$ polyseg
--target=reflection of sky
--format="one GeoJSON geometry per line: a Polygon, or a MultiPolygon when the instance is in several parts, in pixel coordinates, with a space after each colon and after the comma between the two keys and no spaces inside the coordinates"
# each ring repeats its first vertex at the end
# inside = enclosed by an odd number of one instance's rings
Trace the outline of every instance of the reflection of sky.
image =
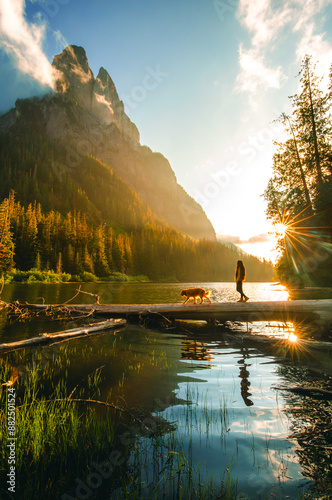
{"type": "Polygon", "coordinates": [[[256,351],[252,349],[240,350],[215,348],[211,350],[213,357],[209,369],[203,370],[207,364],[201,361],[193,360],[191,364],[195,371],[181,374],[187,380],[180,383],[175,393],[177,397],[192,402],[187,405],[179,405],[168,408],[162,415],[167,419],[177,423],[179,437],[187,453],[199,458],[199,464],[206,478],[213,476],[216,480],[220,480],[231,461],[235,464],[232,473],[233,479],[238,479],[238,492],[244,491],[248,498],[257,498],[258,490],[266,495],[274,488],[281,494],[290,495],[291,498],[297,497],[298,488],[303,479],[294,444],[286,439],[291,433],[291,424],[284,410],[284,399],[271,388],[281,382],[274,363],[261,364],[261,358],[256,357],[256,351]],[[241,394],[240,368],[245,364],[248,373],[249,391],[253,406],[247,407],[241,394]]]}

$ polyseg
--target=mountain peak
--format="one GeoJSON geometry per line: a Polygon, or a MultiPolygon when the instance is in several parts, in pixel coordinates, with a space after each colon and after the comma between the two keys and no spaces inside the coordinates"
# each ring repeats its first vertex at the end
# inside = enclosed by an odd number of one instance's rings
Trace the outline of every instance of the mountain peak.
{"type": "Polygon", "coordinates": [[[83,77],[84,81],[88,79],[93,78],[93,74],[89,66],[87,56],[84,48],[79,46],[73,45],[68,45],[63,51],[62,53],[54,57],[52,65],[57,69],[66,75],[73,73],[78,77],[83,77]]]}
{"type": "Polygon", "coordinates": [[[61,54],[55,56],[53,62],[53,67],[57,70],[60,75],[56,82],[56,91],[61,94],[69,94],[74,96],[76,102],[95,117],[101,124],[110,125],[114,123],[118,128],[127,138],[136,143],[139,143],[139,134],[136,126],[130,121],[129,117],[125,114],[123,102],[120,100],[113,81],[107,71],[101,66],[96,80],[90,68],[84,47],[70,45],[65,48],[61,54]]]}
{"type": "Polygon", "coordinates": [[[109,74],[105,68],[101,67],[100,66],[99,72],[97,78],[99,78],[101,81],[109,83],[107,82],[111,81],[113,84],[113,82],[109,74]]]}
{"type": "Polygon", "coordinates": [[[107,70],[101,67],[95,82],[95,86],[94,90],[95,94],[103,95],[108,103],[114,108],[122,107],[122,111],[124,111],[123,105],[119,98],[115,85],[107,70]]]}
{"type": "Polygon", "coordinates": [[[56,89],[58,93],[66,93],[71,90],[80,104],[86,109],[91,110],[91,98],[94,81],[94,76],[89,66],[87,57],[84,48],[73,45],[69,45],[64,49],[62,53],[54,57],[52,65],[56,69],[58,74],[60,75],[56,82],[56,89]]]}

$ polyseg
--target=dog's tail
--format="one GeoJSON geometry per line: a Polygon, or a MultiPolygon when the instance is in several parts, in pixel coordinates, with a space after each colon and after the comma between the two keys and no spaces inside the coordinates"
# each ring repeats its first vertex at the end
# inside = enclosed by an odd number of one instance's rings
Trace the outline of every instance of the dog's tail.
{"type": "Polygon", "coordinates": [[[206,292],[205,295],[206,297],[210,297],[212,293],[212,291],[210,290],[206,292]]]}

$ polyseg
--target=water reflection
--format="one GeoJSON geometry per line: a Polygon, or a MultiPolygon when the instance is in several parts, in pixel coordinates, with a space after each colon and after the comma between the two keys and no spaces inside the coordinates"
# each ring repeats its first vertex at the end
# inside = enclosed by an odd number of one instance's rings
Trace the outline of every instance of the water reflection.
{"type": "MultiPolygon", "coordinates": [[[[326,423],[331,415],[331,402],[320,402],[275,389],[308,380],[308,370],[300,364],[296,368],[278,355],[265,352],[251,341],[239,341],[230,335],[222,334],[217,339],[215,333],[206,326],[202,335],[197,331],[188,338],[184,335],[169,335],[128,325],[125,330],[88,339],[73,340],[66,351],[63,344],[48,352],[42,349],[9,354],[4,358],[14,367],[42,362],[42,370],[49,369],[49,386],[55,386],[61,377],[61,370],[65,370],[69,381],[68,394],[76,387],[77,394],[84,394],[87,377],[101,367],[99,389],[92,397],[147,415],[157,417],[166,424],[158,428],[158,437],[150,436],[136,425],[126,442],[130,443],[127,466],[136,470],[144,461],[144,466],[136,480],[153,487],[161,473],[165,483],[160,488],[172,487],[175,499],[177,486],[172,479],[182,465],[180,487],[190,487],[186,482],[191,477],[191,487],[196,488],[199,483],[208,482],[212,491],[217,492],[228,469],[232,471],[232,480],[238,479],[238,494],[244,491],[247,499],[257,499],[259,494],[271,498],[272,491],[281,497],[296,498],[309,479],[320,485],[329,478],[331,435],[326,423]]],[[[321,384],[320,376],[310,374],[310,384],[321,384]]]]}
{"type": "MultiPolygon", "coordinates": [[[[126,463],[128,475],[136,466],[135,488],[150,487],[155,497],[161,498],[166,488],[171,497],[178,498],[178,491],[199,491],[200,485],[207,481],[211,495],[218,492],[222,481],[226,481],[228,468],[234,481],[238,478],[237,496],[249,499],[266,498],[298,498],[303,488],[316,484],[318,491],[328,491],[331,474],[331,402],[280,390],[300,383],[332,388],[331,376],[322,374],[321,369],[332,365],[329,351],[312,353],[301,349],[301,341],[291,344],[285,342],[285,331],[290,332],[279,325],[280,341],[274,345],[237,337],[236,329],[213,329],[208,326],[187,327],[190,333],[181,330],[172,335],[128,325],[123,331],[72,341],[66,352],[63,344],[51,348],[21,351],[3,356],[5,360],[17,369],[35,362],[42,363],[42,369],[49,369],[49,387],[55,387],[65,370],[69,378],[68,395],[74,389],[84,395],[85,380],[101,366],[98,390],[91,396],[148,416],[160,418],[166,424],[158,429],[158,435],[152,436],[134,425],[127,442],[129,457],[126,463]]],[[[118,287],[112,298],[125,303],[135,297],[143,302],[179,301],[178,292],[182,285],[144,284],[145,293],[137,293],[139,285],[118,287]]],[[[7,334],[21,338],[61,326],[43,323],[39,320],[31,323],[11,325],[7,334]]],[[[51,303],[56,298],[66,299],[73,295],[73,289],[61,288],[53,298],[50,291],[37,287],[29,291],[45,297],[48,292],[51,303]]],[[[215,298],[229,297],[234,284],[206,284],[206,288],[213,288],[215,298]]],[[[251,297],[267,292],[265,284],[257,284],[257,291],[247,289],[251,297]]],[[[124,498],[123,489],[115,494],[111,488],[101,497],[124,498]]],[[[93,292],[100,289],[98,285],[90,285],[85,290],[93,292]]],[[[259,325],[263,332],[268,333],[267,325],[259,325]]],[[[237,325],[237,331],[242,331],[247,326],[237,325]]]]}
{"type": "Polygon", "coordinates": [[[194,360],[208,361],[212,359],[211,351],[204,342],[194,341],[188,340],[184,340],[182,344],[182,349],[181,356],[183,359],[194,360]]]}
{"type": "Polygon", "coordinates": [[[237,362],[239,363],[237,364],[241,364],[239,377],[241,378],[241,395],[246,405],[247,406],[251,406],[255,403],[251,400],[248,398],[253,394],[249,392],[249,388],[251,384],[249,380],[249,376],[250,374],[248,370],[248,367],[252,365],[245,363],[245,359],[249,357],[249,354],[247,349],[241,349],[242,354],[243,352],[243,358],[237,362]]]}
{"type": "Polygon", "coordinates": [[[332,386],[332,378],[325,376],[321,378],[304,366],[291,367],[287,366],[280,366],[278,370],[279,376],[288,382],[283,393],[285,404],[283,412],[291,416],[291,422],[289,439],[297,443],[296,453],[303,470],[303,475],[309,479],[315,481],[315,487],[318,494],[325,498],[331,498],[332,494],[332,431],[331,427],[332,417],[332,398],[330,393],[332,386]],[[296,387],[308,389],[304,395],[287,389],[287,385],[291,388],[296,387]],[[315,388],[326,389],[328,393],[315,393],[315,388]]]}

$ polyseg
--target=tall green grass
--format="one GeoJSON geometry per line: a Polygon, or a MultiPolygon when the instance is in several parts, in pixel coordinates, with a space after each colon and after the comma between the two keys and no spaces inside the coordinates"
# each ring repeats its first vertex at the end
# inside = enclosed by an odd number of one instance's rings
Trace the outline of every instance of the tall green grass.
{"type": "MultiPolygon", "coordinates": [[[[113,467],[113,473],[85,497],[91,499],[107,498],[156,499],[162,498],[195,499],[236,498],[236,485],[231,478],[231,469],[225,472],[225,477],[218,481],[211,477],[207,480],[203,478],[197,458],[184,449],[176,427],[157,415],[149,415],[144,424],[141,409],[131,409],[138,417],[133,419],[122,413],[96,405],[68,400],[68,396],[79,399],[99,399],[102,379],[102,369],[85,375],[73,390],[73,384],[69,377],[71,357],[78,354],[77,348],[63,345],[54,357],[45,362],[42,348],[35,351],[32,357],[28,351],[24,355],[16,353],[8,357],[13,366],[18,366],[20,360],[25,359],[25,369],[14,383],[16,398],[16,494],[9,495],[6,482],[8,469],[6,452],[1,454],[0,463],[1,484],[0,489],[0,498],[27,499],[49,499],[76,498],[78,479],[85,483],[90,474],[94,472],[93,463],[103,463],[114,450],[122,457],[122,467],[113,467]],[[122,439],[129,433],[130,439],[122,439]]],[[[4,444],[7,436],[6,402],[8,387],[1,385],[0,394],[1,411],[0,430],[4,444]]],[[[0,379],[3,384],[11,378],[13,371],[9,362],[2,358],[0,362],[0,379]]],[[[92,354],[88,347],[81,360],[92,354]]]]}
{"type": "MultiPolygon", "coordinates": [[[[108,455],[114,444],[115,430],[114,413],[107,409],[97,413],[95,408],[88,403],[72,402],[68,400],[68,371],[64,370],[61,377],[56,380],[56,376],[66,363],[66,354],[62,364],[59,357],[42,369],[41,359],[36,358],[14,385],[16,396],[16,491],[12,498],[60,498],[60,494],[72,488],[73,478],[86,475],[90,470],[92,461],[101,461],[108,455]]],[[[99,374],[95,373],[88,377],[84,386],[75,397],[88,398],[98,393],[99,374]]],[[[7,435],[7,387],[2,385],[0,394],[1,410],[0,430],[5,442],[7,435]]],[[[10,379],[11,373],[10,364],[0,360],[0,377],[2,383],[10,379]]],[[[6,452],[1,454],[1,475],[5,476],[8,470],[8,457],[6,452]]],[[[8,493],[6,481],[1,481],[1,496],[8,493]]]]}

